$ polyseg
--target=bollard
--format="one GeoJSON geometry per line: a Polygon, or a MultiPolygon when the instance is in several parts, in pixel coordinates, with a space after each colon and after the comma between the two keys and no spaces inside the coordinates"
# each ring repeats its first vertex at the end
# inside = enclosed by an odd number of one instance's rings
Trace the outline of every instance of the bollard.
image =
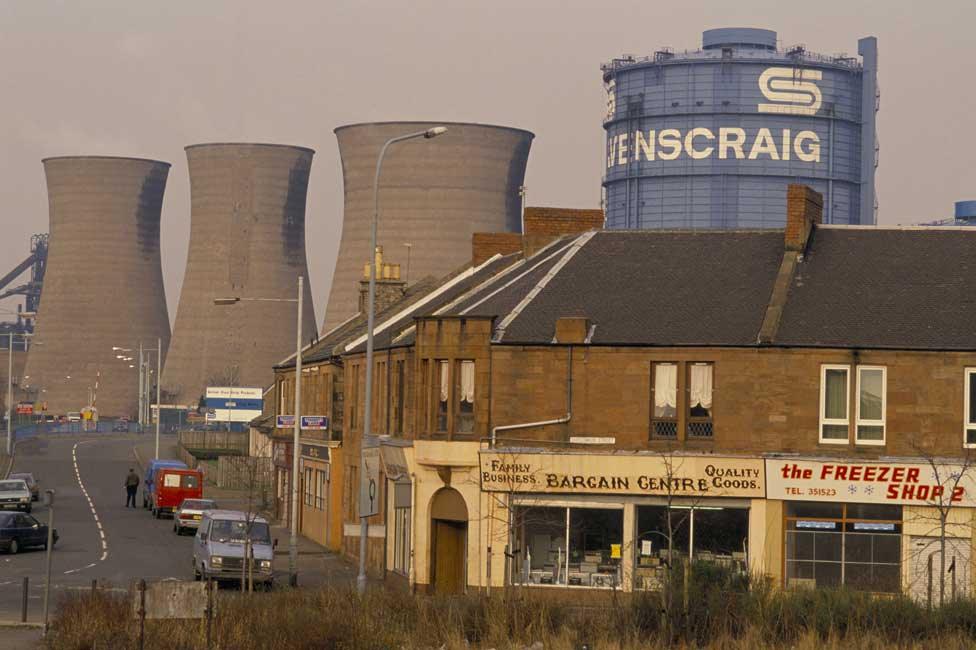
{"type": "Polygon", "coordinates": [[[21,622],[27,622],[28,605],[29,583],[29,577],[24,576],[23,581],[22,604],[21,611],[21,622]]]}
{"type": "Polygon", "coordinates": [[[139,631],[139,649],[144,650],[145,644],[145,619],[146,615],[145,604],[146,580],[141,579],[138,584],[138,589],[140,593],[140,608],[138,613],[139,617],[140,630],[139,631]]]}

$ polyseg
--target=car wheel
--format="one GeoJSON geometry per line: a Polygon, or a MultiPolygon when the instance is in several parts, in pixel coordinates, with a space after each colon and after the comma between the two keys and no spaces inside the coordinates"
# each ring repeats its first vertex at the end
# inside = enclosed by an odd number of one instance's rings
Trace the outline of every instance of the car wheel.
{"type": "Polygon", "coordinates": [[[201,573],[198,570],[195,561],[193,563],[193,570],[194,580],[197,581],[201,581],[202,579],[201,573]]]}
{"type": "Polygon", "coordinates": [[[17,554],[19,550],[19,545],[17,539],[12,539],[8,551],[9,554],[17,554]]]}
{"type": "Polygon", "coordinates": [[[27,513],[31,513],[32,511],[32,505],[28,504],[25,509],[26,514],[27,513]]]}

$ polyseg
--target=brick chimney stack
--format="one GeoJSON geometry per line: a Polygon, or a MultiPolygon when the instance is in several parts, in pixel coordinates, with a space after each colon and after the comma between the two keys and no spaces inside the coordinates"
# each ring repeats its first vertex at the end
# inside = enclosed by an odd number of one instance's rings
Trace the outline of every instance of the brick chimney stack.
{"type": "Polygon", "coordinates": [[[814,224],[821,224],[823,212],[823,196],[806,185],[798,184],[789,184],[787,198],[787,217],[785,235],[785,250],[804,253],[814,224]]]}
{"type": "Polygon", "coordinates": [[[472,239],[472,264],[477,266],[496,254],[505,255],[521,251],[528,257],[559,237],[581,234],[593,230],[599,230],[603,228],[605,217],[601,209],[577,209],[542,207],[526,207],[524,211],[524,233],[474,233],[472,239]]]}

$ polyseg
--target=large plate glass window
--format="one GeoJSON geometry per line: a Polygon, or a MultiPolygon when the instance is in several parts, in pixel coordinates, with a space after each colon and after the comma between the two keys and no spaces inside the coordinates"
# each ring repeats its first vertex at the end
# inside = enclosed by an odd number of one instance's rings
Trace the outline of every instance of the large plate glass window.
{"type": "Polygon", "coordinates": [[[786,586],[833,587],[844,586],[851,589],[881,593],[896,593],[900,592],[902,556],[902,507],[898,506],[867,504],[805,503],[787,503],[786,516],[786,586]]]}
{"type": "Polygon", "coordinates": [[[513,524],[516,540],[516,553],[513,563],[512,583],[528,585],[556,585],[572,587],[605,588],[620,588],[620,566],[623,538],[623,510],[616,508],[577,508],[517,506],[513,512],[513,524]]]}
{"type": "Polygon", "coordinates": [[[850,384],[850,367],[845,365],[822,365],[821,370],[820,422],[820,443],[847,443],[849,439],[849,406],[850,384]]]}
{"type": "Polygon", "coordinates": [[[882,445],[885,441],[886,381],[886,371],[885,367],[863,366],[857,366],[857,380],[858,392],[856,438],[857,443],[864,444],[882,445]]]}

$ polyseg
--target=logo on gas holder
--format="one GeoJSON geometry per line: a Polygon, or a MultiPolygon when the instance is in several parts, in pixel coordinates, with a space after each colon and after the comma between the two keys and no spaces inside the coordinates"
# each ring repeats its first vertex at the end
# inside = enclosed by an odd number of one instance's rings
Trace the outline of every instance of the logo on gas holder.
{"type": "Polygon", "coordinates": [[[801,115],[815,115],[822,105],[822,95],[818,85],[813,82],[822,80],[822,72],[818,70],[783,67],[772,67],[764,70],[757,81],[763,96],[772,103],[759,103],[757,109],[761,113],[771,113],[801,115]]]}

